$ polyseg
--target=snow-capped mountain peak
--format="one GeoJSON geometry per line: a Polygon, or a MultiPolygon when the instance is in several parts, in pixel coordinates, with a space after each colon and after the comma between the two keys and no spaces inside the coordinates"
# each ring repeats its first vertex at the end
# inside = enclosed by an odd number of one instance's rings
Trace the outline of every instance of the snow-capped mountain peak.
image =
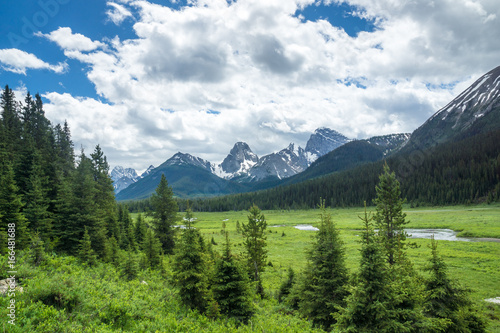
{"type": "Polygon", "coordinates": [[[220,165],[220,170],[226,174],[231,175],[230,178],[245,173],[256,164],[259,160],[258,156],[254,154],[248,145],[244,142],[237,142],[233,147],[227,157],[223,161],[220,165]]]}

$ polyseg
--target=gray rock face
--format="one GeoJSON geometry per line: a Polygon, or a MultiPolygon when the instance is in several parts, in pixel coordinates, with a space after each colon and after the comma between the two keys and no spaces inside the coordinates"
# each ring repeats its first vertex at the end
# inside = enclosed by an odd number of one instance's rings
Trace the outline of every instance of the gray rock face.
{"type": "Polygon", "coordinates": [[[381,136],[377,136],[370,138],[366,140],[368,143],[373,144],[382,148],[384,156],[390,155],[392,153],[398,150],[410,139],[411,133],[401,133],[399,134],[393,134],[381,136]]]}
{"type": "Polygon", "coordinates": [[[213,168],[212,169],[212,164],[210,162],[200,158],[192,155],[179,152],[178,152],[165,162],[162,166],[181,165],[191,165],[199,167],[209,171],[212,172],[213,168]]]}
{"type": "Polygon", "coordinates": [[[308,164],[304,149],[300,147],[295,148],[295,146],[292,142],[288,147],[278,152],[263,156],[254,167],[249,170],[249,175],[252,180],[260,180],[269,177],[276,177],[280,179],[289,177],[303,171],[307,168],[308,164]]]}
{"type": "Polygon", "coordinates": [[[223,161],[220,165],[220,167],[224,173],[235,175],[240,175],[246,172],[257,163],[259,159],[257,155],[252,152],[250,148],[247,143],[241,142],[237,142],[231,150],[229,154],[223,161]]]}
{"type": "Polygon", "coordinates": [[[305,151],[308,157],[309,163],[311,163],[319,157],[320,157],[348,142],[352,141],[340,133],[334,130],[327,128],[318,128],[311,136],[306,145],[305,151]]]}
{"type": "Polygon", "coordinates": [[[445,142],[464,135],[471,134],[492,128],[496,128],[500,123],[500,66],[482,76],[447,105],[438,111],[421,126],[413,132],[408,143],[410,147],[424,148],[433,146],[440,143],[445,142]]]}

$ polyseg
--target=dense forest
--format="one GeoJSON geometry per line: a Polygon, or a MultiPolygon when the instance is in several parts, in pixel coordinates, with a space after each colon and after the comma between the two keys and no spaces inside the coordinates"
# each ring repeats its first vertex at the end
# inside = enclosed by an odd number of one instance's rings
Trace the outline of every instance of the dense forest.
{"type": "MultiPolygon", "coordinates": [[[[176,201],[164,175],[154,194],[141,208],[150,208],[147,222],[140,213],[133,221],[127,206],[116,203],[107,160],[98,144],[89,156],[82,150],[76,157],[68,124],[53,125],[45,116],[40,96],[27,94],[23,103],[18,103],[11,89],[7,85],[1,96],[0,147],[0,229],[3,278],[9,277],[12,295],[19,284],[27,283],[26,291],[19,290],[17,305],[18,321],[11,310],[9,322],[17,332],[28,331],[56,332],[73,331],[172,331],[162,325],[179,325],[184,317],[192,318],[192,322],[183,324],[198,329],[234,331],[253,324],[251,320],[258,310],[255,301],[269,297],[262,284],[262,274],[267,268],[267,225],[265,216],[259,208],[312,206],[323,191],[331,191],[330,199],[320,202],[320,223],[307,254],[307,267],[303,273],[290,268],[288,278],[279,289],[278,299],[284,312],[289,313],[287,331],[321,330],[351,332],[485,332],[485,320],[478,314],[469,298],[469,292],[448,277],[446,267],[433,241],[427,278],[420,276],[406,256],[406,251],[411,245],[404,230],[406,223],[400,184],[391,168],[399,168],[394,160],[385,165],[371,164],[352,171],[343,181],[336,175],[299,185],[256,193],[189,203],[176,201]],[[327,203],[333,205],[357,204],[372,196],[377,212],[371,217],[364,213],[359,274],[351,276],[345,264],[345,244],[326,207],[327,203]],[[239,231],[244,240],[242,255],[234,255],[229,235],[226,231],[222,254],[213,249],[214,240],[208,241],[195,226],[192,207],[198,209],[250,209],[239,231]],[[173,296],[159,289],[152,293],[140,293],[142,299],[134,299],[130,286],[140,291],[139,276],[162,280],[155,285],[175,289],[176,299],[186,310],[165,310],[173,296]],[[98,291],[91,286],[83,287],[88,279],[104,284],[113,281],[98,291]],[[179,205],[185,213],[183,230],[177,229],[179,205]],[[374,175],[360,187],[358,172],[374,175]],[[7,275],[7,261],[11,270],[20,266],[17,278],[7,275]],[[63,283],[50,278],[62,276],[63,283]],[[175,312],[177,319],[168,317],[175,312]],[[43,288],[37,281],[46,283],[43,288]]],[[[408,185],[428,171],[431,180],[406,187],[406,195],[427,189],[417,200],[424,202],[473,200],[493,191],[480,183],[497,184],[500,158],[493,143],[499,141],[500,133],[494,133],[489,137],[470,141],[470,147],[478,156],[464,165],[461,159],[468,154],[451,145],[430,155],[404,180],[408,185]],[[449,173],[432,175],[433,167],[442,160],[449,164],[449,173]],[[457,187],[450,189],[428,186],[456,178],[457,187]],[[472,162],[475,172],[460,177],[472,162]]],[[[280,325],[280,318],[266,325],[280,325]]]]}

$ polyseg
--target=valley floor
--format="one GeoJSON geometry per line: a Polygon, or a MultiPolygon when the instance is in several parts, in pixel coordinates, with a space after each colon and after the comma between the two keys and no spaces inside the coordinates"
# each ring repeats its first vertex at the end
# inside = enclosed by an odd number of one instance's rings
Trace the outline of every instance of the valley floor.
{"type": "MultiPolygon", "coordinates": [[[[293,267],[296,272],[302,271],[306,264],[306,252],[310,245],[315,231],[295,229],[296,224],[305,224],[315,226],[319,224],[319,210],[281,211],[264,211],[268,226],[267,231],[268,265],[262,277],[267,299],[254,299],[258,311],[248,325],[238,326],[225,319],[208,319],[181,306],[176,291],[172,284],[172,260],[168,257],[164,258],[164,271],[141,271],[135,279],[127,282],[121,275],[120,270],[109,264],[101,263],[94,267],[83,266],[73,257],[52,256],[44,263],[36,267],[29,263],[26,255],[20,254],[18,265],[18,280],[24,291],[16,293],[16,327],[7,323],[8,317],[1,318],[3,327],[13,332],[114,332],[121,331],[162,332],[263,332],[314,332],[309,323],[277,303],[276,298],[279,286],[286,279],[288,267],[293,267]]],[[[452,241],[438,241],[438,250],[448,266],[449,275],[457,280],[463,285],[472,289],[471,297],[489,321],[488,332],[500,332],[500,304],[484,301],[500,297],[500,243],[477,241],[472,242],[452,241]]],[[[410,208],[405,209],[409,223],[408,227],[414,229],[451,229],[458,232],[458,237],[475,237],[500,239],[500,205],[410,208]]],[[[240,212],[195,213],[196,225],[208,241],[214,239],[216,251],[221,252],[223,245],[223,230],[229,231],[234,253],[241,253],[243,249],[243,238],[236,230],[236,223],[246,223],[248,212],[240,212]]],[[[333,219],[341,230],[341,236],[346,246],[346,262],[350,272],[356,272],[359,264],[359,235],[362,223],[359,218],[363,213],[362,208],[329,209],[333,219]]],[[[414,239],[420,247],[408,250],[408,255],[419,272],[426,265],[431,253],[428,239],[414,239]]],[[[0,296],[0,306],[6,310],[10,298],[0,296]]],[[[1,274],[7,275],[6,259],[1,274]]]]}

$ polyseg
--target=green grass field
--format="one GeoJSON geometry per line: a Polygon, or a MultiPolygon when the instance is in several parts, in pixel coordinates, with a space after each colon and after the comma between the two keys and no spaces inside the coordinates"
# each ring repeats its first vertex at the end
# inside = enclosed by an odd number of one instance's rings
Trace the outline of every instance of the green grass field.
{"type": "MultiPolygon", "coordinates": [[[[471,297],[486,314],[491,321],[490,332],[500,332],[500,305],[485,302],[484,299],[500,297],[500,241],[438,241],[438,249],[448,265],[449,274],[463,285],[472,289],[471,297]]],[[[263,275],[263,284],[268,293],[275,294],[286,277],[288,267],[293,267],[296,271],[300,271],[306,266],[306,254],[315,231],[297,230],[294,226],[304,224],[315,226],[319,225],[319,210],[304,210],[292,211],[264,211],[268,226],[267,244],[268,250],[268,261],[273,265],[267,267],[263,275]]],[[[500,205],[482,205],[478,206],[460,206],[412,208],[404,208],[407,214],[408,228],[417,229],[451,229],[459,233],[459,237],[500,238],[500,205]]],[[[243,251],[243,237],[236,232],[236,222],[247,223],[247,211],[210,213],[206,212],[194,213],[197,220],[195,225],[209,241],[212,237],[218,245],[214,247],[220,251],[224,242],[222,228],[224,223],[229,234],[235,253],[243,251]]],[[[329,209],[332,219],[341,230],[341,234],[346,246],[346,260],[348,268],[353,272],[357,271],[359,260],[359,230],[362,225],[360,218],[364,212],[362,208],[348,208],[344,209],[329,209]]],[[[429,239],[413,239],[419,248],[407,250],[409,257],[419,271],[423,268],[430,256],[429,239]]],[[[368,211],[374,211],[374,207],[369,207],[368,211]]]]}
{"type": "MultiPolygon", "coordinates": [[[[308,321],[290,313],[275,300],[280,285],[286,278],[288,267],[293,267],[296,272],[301,272],[306,265],[306,254],[315,231],[299,230],[293,227],[298,224],[319,225],[319,210],[302,211],[264,211],[268,225],[267,243],[269,264],[262,276],[267,298],[262,300],[255,298],[256,312],[249,325],[238,326],[224,318],[211,320],[183,307],[172,284],[172,259],[164,257],[164,271],[140,271],[137,278],[126,282],[118,268],[110,264],[101,263],[93,267],[86,267],[73,257],[53,255],[39,267],[32,267],[25,254],[19,253],[17,278],[24,290],[16,295],[16,327],[6,325],[7,316],[3,322],[6,331],[19,332],[245,332],[320,332],[311,328],[308,321]]],[[[500,297],[500,242],[488,242],[438,241],[438,247],[448,266],[449,275],[472,290],[471,298],[489,322],[488,332],[500,332],[500,304],[487,303],[484,299],[500,297]]],[[[405,209],[410,228],[445,228],[457,231],[463,235],[490,238],[500,238],[500,205],[484,205],[405,209]]],[[[248,212],[195,213],[197,227],[209,242],[212,236],[217,244],[214,248],[220,252],[224,243],[222,229],[224,223],[229,232],[234,253],[241,253],[243,249],[243,238],[236,230],[236,222],[246,223],[248,212]]],[[[357,272],[359,263],[359,234],[362,223],[358,217],[363,214],[363,210],[359,208],[329,210],[341,233],[346,249],[346,263],[351,273],[357,272]]],[[[421,271],[431,255],[427,239],[414,239],[420,247],[406,250],[417,271],[421,271]]],[[[7,309],[9,298],[0,296],[0,307],[7,309]]]]}

